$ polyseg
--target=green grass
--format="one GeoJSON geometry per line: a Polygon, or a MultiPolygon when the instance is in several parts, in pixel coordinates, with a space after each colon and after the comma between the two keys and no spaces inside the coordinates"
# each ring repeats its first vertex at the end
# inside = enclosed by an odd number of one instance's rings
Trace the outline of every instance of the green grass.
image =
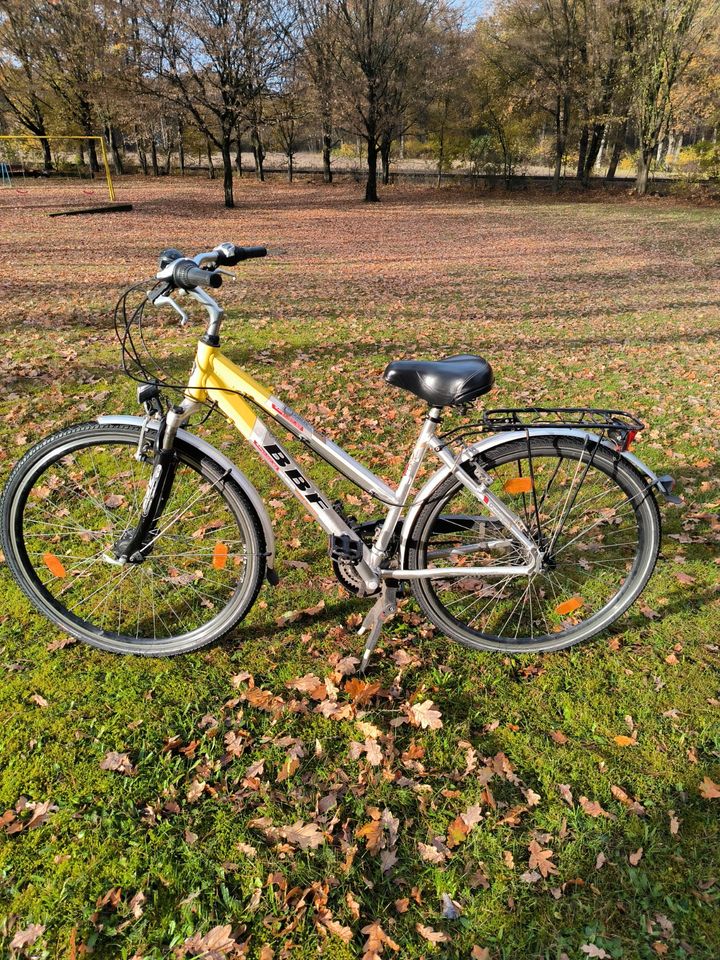
{"type": "MultiPolygon", "coordinates": [[[[16,931],[36,922],[47,927],[27,956],[69,958],[73,942],[98,958],[166,958],[193,935],[227,923],[252,958],[268,943],[278,957],[361,957],[368,924],[378,920],[405,958],[466,957],[477,944],[495,959],[585,957],[592,943],[614,958],[716,958],[720,952],[719,803],[699,794],[703,776],[720,782],[720,632],[719,329],[716,212],[663,204],[563,204],[428,192],[390,194],[376,211],[354,203],[349,188],[243,186],[237,218],[214,209],[214,192],[200,183],[181,210],[178,192],[134,185],[138,217],[93,238],[57,221],[52,246],[64,257],[67,286],[51,273],[33,214],[18,212],[0,246],[5,263],[26,251],[0,313],[0,424],[4,475],[25,448],[54,428],[107,411],[134,411],[133,387],[119,375],[107,309],[117,287],[151,273],[154,251],[175,242],[189,250],[229,237],[288,250],[245,269],[247,300],[227,288],[226,352],[361,459],[394,482],[419,421],[420,404],[381,385],[379,375],[390,358],[477,350],[493,361],[498,385],[492,405],[543,403],[615,405],[635,411],[650,424],[637,451],[652,467],[677,476],[686,507],[663,509],[665,528],[661,563],[643,598],[609,633],[569,651],[542,657],[473,654],[431,631],[411,602],[385,630],[369,678],[382,686],[357,717],[338,720],[313,712],[316,702],[285,684],[305,675],[330,676],[339,657],[360,654],[354,624],[368,604],[346,597],[332,578],[324,537],[216,418],[203,432],[243,467],[266,496],[278,539],[281,585],[264,587],[254,611],[228,642],[177,660],[118,659],[78,644],[56,649],[60,634],[34,613],[1,565],[0,814],[25,798],[58,806],[41,826],[2,838],[0,850],[0,955],[7,956],[16,931]],[[372,819],[373,807],[398,817],[397,863],[388,874],[357,830],[372,819]],[[427,863],[417,854],[472,804],[482,804],[483,818],[442,864],[427,863]],[[321,824],[326,842],[303,853],[271,830],[299,822],[321,824]],[[533,838],[552,851],[558,873],[532,884],[523,880],[533,838]],[[380,728],[383,765],[352,758],[351,742],[365,740],[357,719],[380,728]],[[402,722],[409,703],[429,699],[442,711],[442,729],[423,730],[402,722]],[[244,670],[286,705],[272,714],[246,703],[244,670]],[[502,751],[516,775],[491,777],[492,807],[478,773],[502,751]],[[129,777],[99,767],[109,750],[128,754],[137,772],[129,777]],[[324,611],[279,629],[276,618],[323,600],[324,611]],[[354,934],[348,945],[321,926],[324,907],[354,934]],[[302,744],[298,769],[285,780],[277,776],[296,740],[302,744]],[[242,757],[225,758],[224,735],[244,730],[242,757]],[[433,946],[417,932],[419,923],[452,939],[433,946]],[[443,893],[461,904],[459,919],[442,917],[443,893]],[[643,804],[643,816],[626,809],[612,786],[643,804]],[[579,804],[584,795],[612,816],[591,817],[579,804]],[[164,747],[172,736],[195,746],[188,755],[164,747]],[[188,787],[199,779],[208,785],[198,799],[188,799],[188,787]],[[265,761],[256,781],[244,783],[248,766],[265,761]],[[636,746],[615,745],[633,726],[636,746]],[[558,785],[569,784],[575,803],[564,802],[558,785]],[[116,887],[118,905],[97,903],[116,887]],[[478,764],[466,774],[468,743],[478,764]],[[133,913],[131,900],[140,891],[146,899],[133,913]],[[406,666],[392,660],[402,650],[411,656],[406,666]],[[541,798],[528,807],[527,787],[541,798]],[[671,834],[670,810],[681,825],[671,834]],[[627,858],[643,847],[636,867],[627,858]]],[[[185,370],[193,338],[167,319],[157,334],[157,348],[185,370]]],[[[312,474],[334,498],[354,492],[320,463],[312,474]]],[[[350,511],[372,515],[365,498],[350,511]]]]}

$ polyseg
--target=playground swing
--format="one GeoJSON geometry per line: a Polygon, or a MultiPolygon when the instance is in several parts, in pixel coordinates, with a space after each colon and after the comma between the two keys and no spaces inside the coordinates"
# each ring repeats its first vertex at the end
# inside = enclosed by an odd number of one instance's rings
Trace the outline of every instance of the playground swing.
{"type": "Polygon", "coordinates": [[[52,211],[48,216],[64,216],[132,210],[132,204],[117,203],[104,140],[102,136],[62,136],[2,135],[0,139],[0,186],[10,188],[20,197],[30,197],[37,202],[20,203],[16,206],[68,208],[52,211]],[[86,162],[85,146],[89,146],[93,166],[97,157],[104,177],[107,193],[107,202],[98,203],[98,186],[78,186],[77,179],[94,180],[93,167],[86,162]],[[88,206],[77,207],[74,197],[78,192],[97,201],[88,206]],[[52,192],[35,188],[41,180],[55,188],[52,192]],[[44,149],[52,143],[54,147],[52,165],[48,161],[50,156],[49,149],[44,149]],[[67,183],[71,184],[72,194],[68,196],[67,183]],[[17,184],[18,176],[22,176],[22,188],[17,184]],[[72,158],[77,151],[78,159],[72,158]]]}

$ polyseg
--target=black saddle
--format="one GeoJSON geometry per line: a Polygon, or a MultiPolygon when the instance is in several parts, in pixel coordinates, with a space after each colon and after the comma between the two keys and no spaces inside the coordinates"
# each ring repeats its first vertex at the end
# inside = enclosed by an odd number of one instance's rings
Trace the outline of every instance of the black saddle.
{"type": "Polygon", "coordinates": [[[424,400],[432,407],[457,406],[471,402],[492,388],[494,381],[492,369],[489,363],[481,357],[472,355],[456,355],[437,361],[404,360],[391,362],[384,371],[384,379],[390,384],[409,391],[424,400]]]}

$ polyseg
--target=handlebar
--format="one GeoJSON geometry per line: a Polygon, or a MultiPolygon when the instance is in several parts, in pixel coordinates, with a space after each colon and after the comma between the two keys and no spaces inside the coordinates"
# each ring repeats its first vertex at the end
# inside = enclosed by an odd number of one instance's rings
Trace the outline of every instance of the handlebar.
{"type": "Polygon", "coordinates": [[[267,249],[261,246],[240,247],[227,242],[219,245],[210,252],[199,254],[193,258],[185,258],[180,251],[173,248],[166,249],[160,254],[158,279],[170,280],[175,288],[190,291],[199,286],[218,288],[222,285],[222,277],[220,272],[215,272],[215,268],[234,265],[245,260],[266,257],[267,249]]]}

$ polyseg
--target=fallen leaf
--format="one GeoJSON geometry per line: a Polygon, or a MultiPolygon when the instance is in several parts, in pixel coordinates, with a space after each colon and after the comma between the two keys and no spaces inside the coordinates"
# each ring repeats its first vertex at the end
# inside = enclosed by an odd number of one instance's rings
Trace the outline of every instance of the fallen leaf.
{"type": "Polygon", "coordinates": [[[705,776],[699,788],[699,792],[702,797],[706,799],[720,799],[720,786],[708,777],[705,776]]]}
{"type": "Polygon", "coordinates": [[[46,927],[40,924],[29,924],[26,928],[17,931],[14,936],[10,944],[10,949],[15,951],[24,950],[25,947],[33,945],[45,931],[46,927]]]}
{"type": "Polygon", "coordinates": [[[445,933],[440,931],[436,931],[432,928],[416,922],[416,929],[419,934],[430,943],[444,943],[449,942],[451,938],[445,933]]]}
{"type": "Polygon", "coordinates": [[[631,866],[637,866],[641,860],[643,855],[643,848],[641,847],[635,851],[629,854],[628,859],[631,866]]]}
{"type": "Polygon", "coordinates": [[[323,831],[315,823],[303,824],[300,820],[293,825],[281,828],[281,833],[290,844],[297,846],[302,850],[314,849],[323,844],[325,839],[323,831]]]}
{"type": "Polygon", "coordinates": [[[109,751],[99,765],[101,769],[119,773],[126,776],[134,776],[136,773],[136,769],[133,765],[128,754],[109,751]]]}
{"type": "Polygon", "coordinates": [[[613,739],[617,746],[624,747],[633,746],[637,745],[637,741],[633,738],[625,735],[616,735],[613,739]]]}
{"type": "Polygon", "coordinates": [[[611,956],[604,949],[592,943],[581,945],[581,951],[591,958],[597,958],[597,960],[606,960],[611,956]]]}
{"type": "Polygon", "coordinates": [[[426,700],[421,703],[412,705],[410,711],[415,725],[419,725],[424,729],[440,729],[443,725],[440,711],[436,709],[433,700],[426,700]]]}

